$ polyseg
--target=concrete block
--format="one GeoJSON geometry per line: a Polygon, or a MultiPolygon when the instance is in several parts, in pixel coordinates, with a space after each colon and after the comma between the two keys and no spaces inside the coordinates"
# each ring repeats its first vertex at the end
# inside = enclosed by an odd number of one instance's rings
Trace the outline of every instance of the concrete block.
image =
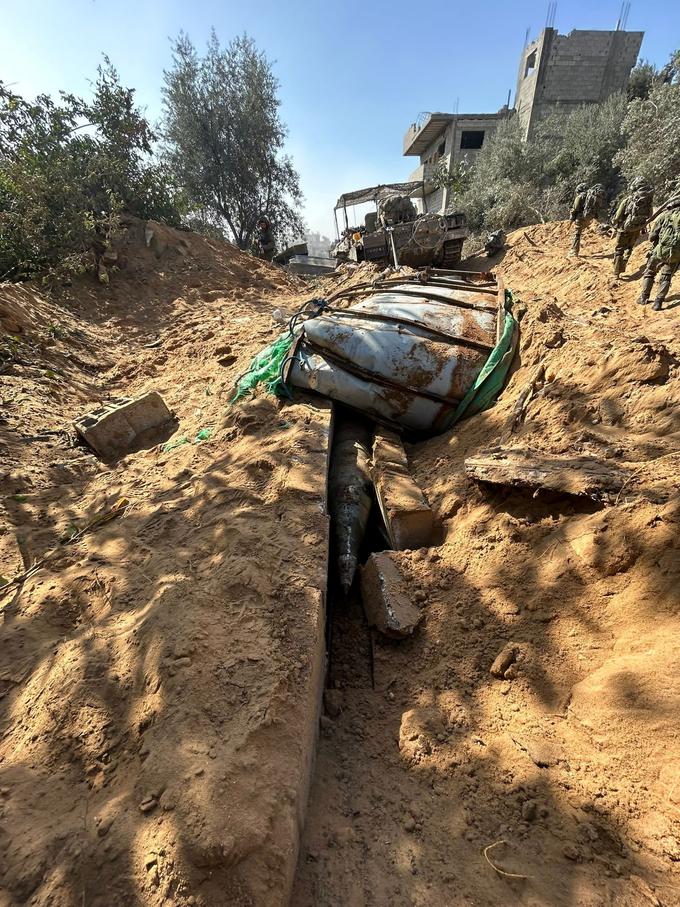
{"type": "Polygon", "coordinates": [[[422,613],[412,601],[404,579],[391,552],[379,552],[371,555],[361,571],[361,589],[364,608],[368,623],[384,635],[394,638],[403,638],[412,634],[422,617],[422,613]]]}
{"type": "Polygon", "coordinates": [[[378,431],[374,441],[371,473],[378,501],[393,548],[400,550],[426,547],[431,544],[434,528],[434,515],[422,491],[409,472],[406,454],[398,434],[387,431],[378,431]]]}
{"type": "Polygon", "coordinates": [[[137,399],[119,398],[77,419],[74,423],[77,432],[98,454],[107,459],[120,457],[134,448],[143,438],[144,434],[168,425],[173,420],[173,416],[159,393],[151,392],[137,399]]]}

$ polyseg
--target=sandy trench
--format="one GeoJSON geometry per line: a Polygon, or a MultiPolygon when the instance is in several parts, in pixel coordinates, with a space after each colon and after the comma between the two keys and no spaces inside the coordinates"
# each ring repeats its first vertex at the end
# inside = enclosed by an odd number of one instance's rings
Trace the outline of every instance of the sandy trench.
{"type": "Polygon", "coordinates": [[[321,680],[328,527],[324,491],[330,412],[316,402],[281,404],[261,394],[241,408],[227,406],[234,380],[254,354],[280,330],[270,313],[293,311],[310,294],[303,284],[222,244],[159,228],[149,251],[130,235],[126,264],[105,289],[85,279],[48,297],[39,287],[0,288],[0,322],[6,336],[19,336],[18,363],[2,374],[0,574],[9,578],[51,550],[48,566],[0,604],[0,905],[283,904],[288,898],[301,822],[307,817],[291,902],[296,905],[679,904],[680,791],[678,632],[678,296],[659,317],[634,305],[637,284],[610,278],[609,241],[591,233],[576,264],[566,261],[567,224],[546,224],[515,232],[500,267],[523,308],[521,360],[499,405],[450,434],[408,449],[412,467],[443,525],[443,545],[399,556],[425,611],[424,623],[409,642],[371,641],[358,601],[334,601],[332,667],[308,811],[305,802],[321,680]],[[548,379],[531,402],[511,444],[566,457],[593,454],[629,470],[631,479],[616,506],[603,508],[562,496],[544,498],[481,488],[464,477],[463,458],[507,437],[513,404],[541,362],[548,379]],[[55,434],[104,393],[141,393],[158,389],[178,416],[180,447],[141,451],[109,466],[55,434]],[[58,540],[124,497],[127,512],[69,547],[58,540]],[[509,640],[521,650],[515,676],[499,681],[487,669],[509,640]],[[213,430],[208,442],[192,443],[206,426],[213,430]]]}

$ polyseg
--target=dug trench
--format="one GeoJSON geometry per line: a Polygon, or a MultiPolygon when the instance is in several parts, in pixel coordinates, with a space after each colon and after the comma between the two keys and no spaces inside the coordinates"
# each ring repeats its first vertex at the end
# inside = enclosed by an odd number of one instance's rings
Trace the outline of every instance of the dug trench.
{"type": "Polygon", "coordinates": [[[47,296],[40,287],[2,287],[3,369],[1,576],[11,579],[54,550],[56,555],[3,598],[0,652],[0,905],[50,907],[330,905],[620,905],[680,905],[679,609],[680,553],[678,297],[658,316],[634,304],[643,249],[634,252],[630,276],[614,282],[606,238],[587,233],[579,262],[567,260],[569,225],[555,222],[515,231],[500,265],[523,313],[519,363],[497,405],[444,435],[407,447],[409,466],[443,529],[436,544],[390,554],[423,617],[412,636],[396,641],[369,633],[355,586],[346,605],[332,579],[330,672],[311,789],[306,797],[320,701],[328,521],[323,505],[330,413],[319,401],[280,402],[261,392],[237,407],[230,404],[237,375],[304,301],[377,276],[369,269],[345,270],[308,287],[226,245],[156,227],[157,248],[129,243],[127,266],[104,289],[86,278],[47,296]],[[107,465],[63,436],[65,426],[108,396],[135,396],[158,389],[179,421],[170,440],[107,465]],[[599,480],[624,475],[618,490],[596,500],[599,480]],[[516,485],[539,467],[546,488],[516,485]],[[96,523],[124,499],[114,519],[96,523]]]}
{"type": "Polygon", "coordinates": [[[292,902],[296,905],[472,905],[679,904],[679,766],[675,715],[680,699],[676,635],[678,631],[678,453],[677,310],[672,308],[662,323],[634,305],[636,283],[611,279],[603,238],[590,236],[584,259],[575,267],[565,260],[569,231],[560,223],[515,232],[502,263],[505,278],[524,306],[520,363],[497,406],[443,436],[408,448],[410,466],[442,523],[444,536],[438,545],[392,554],[424,618],[411,638],[392,641],[367,629],[356,585],[346,600],[333,584],[331,667],[314,777],[292,902]],[[535,467],[559,465],[553,488],[479,482],[466,461],[492,454],[500,447],[518,452],[535,467]],[[623,471],[623,486],[608,499],[594,500],[579,473],[595,461],[603,472],[623,471]]]}

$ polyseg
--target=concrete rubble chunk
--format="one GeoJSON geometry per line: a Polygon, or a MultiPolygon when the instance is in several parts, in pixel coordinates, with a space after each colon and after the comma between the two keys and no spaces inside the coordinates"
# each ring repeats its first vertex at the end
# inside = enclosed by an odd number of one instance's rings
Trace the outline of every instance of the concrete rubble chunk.
{"type": "Polygon", "coordinates": [[[410,473],[406,454],[400,438],[397,434],[382,429],[376,434],[373,447],[373,458],[371,472],[378,500],[392,546],[396,550],[415,549],[429,546],[432,541],[434,526],[434,515],[422,491],[410,473]]]}
{"type": "Polygon", "coordinates": [[[403,576],[391,552],[379,552],[371,555],[361,571],[361,589],[364,608],[368,623],[386,636],[397,638],[403,638],[412,634],[422,617],[422,613],[417,606],[413,604],[403,576]]]}
{"type": "Polygon", "coordinates": [[[119,457],[129,452],[144,439],[145,434],[169,425],[173,420],[173,415],[158,392],[152,391],[136,399],[122,398],[114,400],[76,420],[74,424],[77,433],[98,453],[105,459],[119,457]]]}

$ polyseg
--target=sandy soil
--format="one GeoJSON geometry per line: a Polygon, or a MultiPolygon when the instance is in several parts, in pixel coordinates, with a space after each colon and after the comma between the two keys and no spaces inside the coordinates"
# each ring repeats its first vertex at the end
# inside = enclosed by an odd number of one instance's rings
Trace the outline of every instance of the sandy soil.
{"type": "MultiPolygon", "coordinates": [[[[338,285],[327,279],[310,288],[222,244],[158,228],[148,250],[139,224],[121,250],[124,266],[104,288],[85,278],[48,296],[37,287],[0,288],[2,369],[0,573],[8,579],[46,556],[46,566],[0,603],[0,906],[164,905],[281,905],[290,884],[316,722],[328,526],[323,498],[330,411],[307,400],[285,405],[259,394],[244,406],[229,407],[232,384],[254,353],[281,330],[271,317],[338,285]],[[62,434],[73,418],[104,398],[158,389],[179,418],[173,435],[116,463],[106,464],[62,434]],[[120,515],[63,544],[122,499],[128,501],[120,515]]],[[[292,905],[299,907],[372,905],[680,905],[680,659],[678,645],[678,312],[677,290],[659,315],[634,305],[639,284],[610,278],[609,242],[591,233],[578,262],[567,261],[568,227],[557,223],[516,232],[500,265],[523,310],[521,360],[499,405],[447,435],[409,449],[412,465],[442,524],[442,545],[398,556],[426,616],[412,640],[399,643],[370,638],[356,597],[344,602],[332,585],[330,682],[292,905]],[[463,459],[500,442],[570,458],[589,453],[628,471],[628,480],[616,505],[482,488],[465,478],[463,459]],[[511,434],[513,406],[542,363],[547,375],[511,434]],[[517,661],[505,679],[489,674],[490,665],[508,642],[517,647],[517,661]]],[[[365,270],[339,276],[344,283],[366,279],[365,270]]]]}
{"type": "MultiPolygon", "coordinates": [[[[523,307],[521,363],[496,407],[444,436],[409,449],[413,469],[443,524],[444,543],[434,549],[401,553],[400,562],[426,612],[420,630],[406,643],[369,638],[358,603],[335,600],[330,710],[324,721],[294,902],[297,907],[388,905],[667,905],[680,905],[680,681],[679,614],[680,430],[678,372],[679,288],[669,297],[669,310],[658,314],[634,305],[640,282],[611,278],[610,241],[589,233],[580,261],[567,260],[568,224],[554,224],[517,230],[499,267],[523,307]],[[593,455],[626,470],[629,478],[615,507],[563,496],[525,494],[480,487],[464,476],[463,459],[500,443],[565,457],[593,455]],[[547,380],[528,405],[524,422],[510,434],[514,402],[544,362],[547,380]],[[507,679],[491,676],[490,665],[507,644],[517,645],[519,656],[507,679]]],[[[643,255],[637,249],[630,272],[639,276],[643,255]]]]}
{"type": "Polygon", "coordinates": [[[3,405],[0,432],[3,501],[0,516],[0,574],[10,579],[44,557],[48,562],[16,592],[0,599],[0,905],[68,905],[277,904],[292,882],[323,679],[325,582],[328,527],[324,497],[330,409],[299,402],[282,409],[271,397],[233,408],[228,406],[235,378],[278,328],[271,319],[274,297],[292,303],[304,285],[228,246],[157,227],[149,250],[138,223],[120,250],[126,265],[106,288],[87,277],[47,298],[34,287],[0,288],[5,363],[0,377],[3,405]],[[179,419],[174,432],[154,447],[104,465],[87,448],[70,446],[71,420],[106,397],[152,390],[159,390],[179,419]],[[124,512],[67,545],[61,542],[123,500],[124,512]],[[201,429],[213,432],[207,441],[194,442],[201,429]]]}

